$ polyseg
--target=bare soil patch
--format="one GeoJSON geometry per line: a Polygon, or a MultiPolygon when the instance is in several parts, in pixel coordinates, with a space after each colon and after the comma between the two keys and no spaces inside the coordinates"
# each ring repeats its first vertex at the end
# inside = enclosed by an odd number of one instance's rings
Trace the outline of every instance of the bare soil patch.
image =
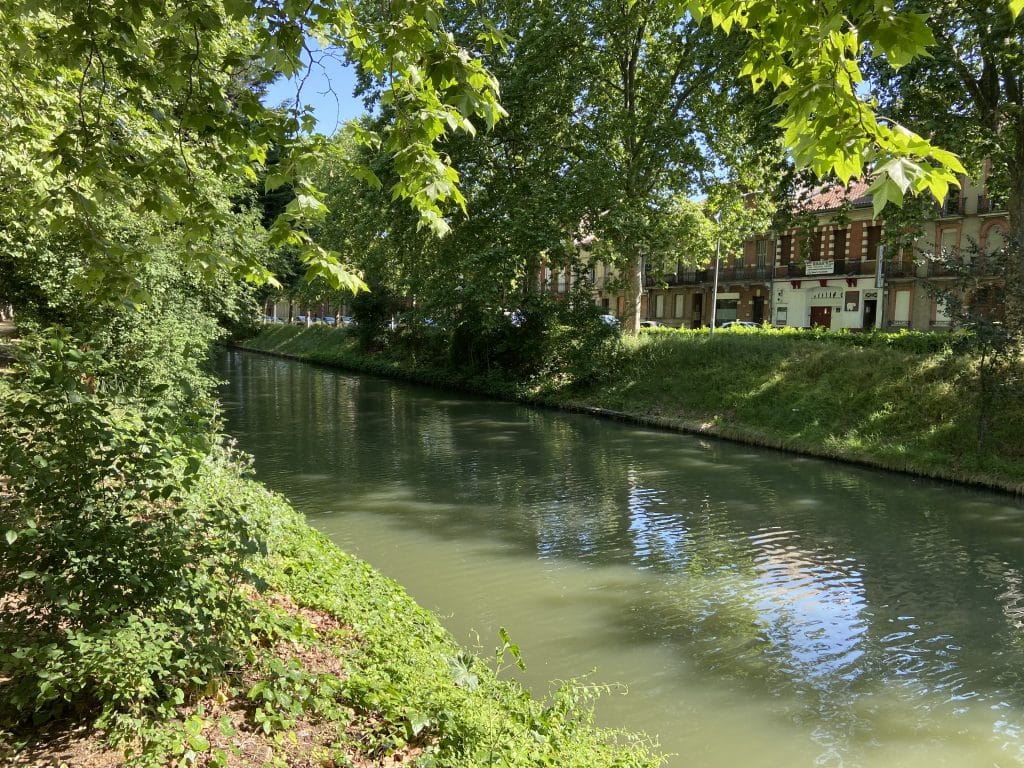
{"type": "MultiPolygon", "coordinates": [[[[335,768],[343,765],[358,768],[384,768],[414,764],[424,745],[407,745],[394,750],[379,736],[395,728],[375,713],[344,708],[345,717],[333,720],[311,718],[298,720],[289,730],[267,734],[252,717],[255,705],[244,694],[260,677],[256,668],[245,670],[239,682],[205,695],[179,710],[181,722],[198,715],[204,724],[199,735],[210,744],[210,750],[198,754],[195,764],[201,768],[213,765],[211,755],[222,754],[220,765],[230,768],[251,768],[268,765],[296,768],[335,768]]],[[[45,724],[26,741],[17,742],[0,735],[0,764],[12,768],[120,768],[126,765],[125,753],[108,747],[104,733],[80,722],[65,721],[45,724]]],[[[307,672],[345,677],[345,657],[359,641],[354,632],[331,614],[298,606],[284,595],[258,597],[312,628],[313,642],[278,641],[272,649],[273,656],[285,662],[297,660],[307,672]]],[[[168,768],[178,768],[173,761],[168,768]]]]}

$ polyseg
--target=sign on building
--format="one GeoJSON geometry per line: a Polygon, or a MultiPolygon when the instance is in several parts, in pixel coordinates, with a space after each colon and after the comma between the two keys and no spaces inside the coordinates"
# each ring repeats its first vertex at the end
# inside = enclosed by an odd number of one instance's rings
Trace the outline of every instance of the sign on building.
{"type": "Polygon", "coordinates": [[[820,260],[812,261],[808,260],[805,266],[805,273],[807,276],[818,275],[829,275],[834,273],[834,260],[820,260]]]}

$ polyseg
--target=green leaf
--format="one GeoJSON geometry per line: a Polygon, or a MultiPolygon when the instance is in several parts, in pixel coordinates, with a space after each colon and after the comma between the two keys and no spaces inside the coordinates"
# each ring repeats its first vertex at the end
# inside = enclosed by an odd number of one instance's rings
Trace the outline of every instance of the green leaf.
{"type": "Polygon", "coordinates": [[[470,690],[474,690],[478,687],[479,681],[478,676],[472,671],[473,657],[468,654],[461,653],[457,656],[449,659],[449,665],[455,685],[470,690]]]}
{"type": "Polygon", "coordinates": [[[205,737],[200,734],[196,734],[188,737],[188,745],[195,751],[201,753],[207,751],[210,747],[210,742],[205,737]]]}
{"type": "Polygon", "coordinates": [[[420,712],[415,712],[408,715],[406,722],[406,735],[408,740],[412,740],[420,736],[433,722],[429,716],[420,712]]]}
{"type": "Polygon", "coordinates": [[[265,191],[269,192],[279,188],[288,183],[289,179],[287,175],[282,173],[274,172],[267,175],[264,184],[265,191]]]}
{"type": "Polygon", "coordinates": [[[17,541],[18,537],[18,533],[13,530],[7,530],[5,536],[6,540],[9,545],[13,545],[17,541]]]}

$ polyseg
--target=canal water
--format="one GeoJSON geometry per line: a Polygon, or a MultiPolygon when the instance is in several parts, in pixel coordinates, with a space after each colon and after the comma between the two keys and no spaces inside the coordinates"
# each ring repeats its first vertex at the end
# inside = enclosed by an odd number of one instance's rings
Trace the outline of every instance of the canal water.
{"type": "Polygon", "coordinates": [[[226,352],[219,362],[229,431],[254,458],[258,478],[286,496],[337,544],[402,583],[421,604],[437,612],[458,641],[491,656],[503,625],[524,651],[526,684],[541,695],[552,680],[585,677],[594,682],[620,684],[597,705],[600,723],[647,730],[671,756],[667,765],[690,768],[827,766],[998,767],[1024,765],[1024,507],[1009,497],[591,418],[499,403],[239,352],[226,352]]]}

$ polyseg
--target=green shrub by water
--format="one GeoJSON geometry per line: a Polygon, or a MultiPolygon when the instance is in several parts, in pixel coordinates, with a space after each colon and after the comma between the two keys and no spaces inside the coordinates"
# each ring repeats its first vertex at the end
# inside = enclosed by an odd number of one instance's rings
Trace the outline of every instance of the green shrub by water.
{"type": "MultiPolygon", "coordinates": [[[[647,741],[623,732],[598,729],[593,725],[593,699],[608,690],[571,682],[557,688],[544,700],[533,698],[514,681],[499,680],[492,665],[463,651],[442,628],[435,617],[415,604],[400,587],[363,562],[344,553],[278,501],[271,536],[271,556],[263,573],[269,583],[302,603],[344,618],[362,641],[346,661],[349,670],[342,690],[348,705],[382,714],[396,728],[385,737],[400,742],[429,733],[434,744],[417,761],[417,766],[556,766],[567,768],[653,766],[660,763],[647,741]]],[[[505,650],[511,649],[495,637],[505,650]]]]}

